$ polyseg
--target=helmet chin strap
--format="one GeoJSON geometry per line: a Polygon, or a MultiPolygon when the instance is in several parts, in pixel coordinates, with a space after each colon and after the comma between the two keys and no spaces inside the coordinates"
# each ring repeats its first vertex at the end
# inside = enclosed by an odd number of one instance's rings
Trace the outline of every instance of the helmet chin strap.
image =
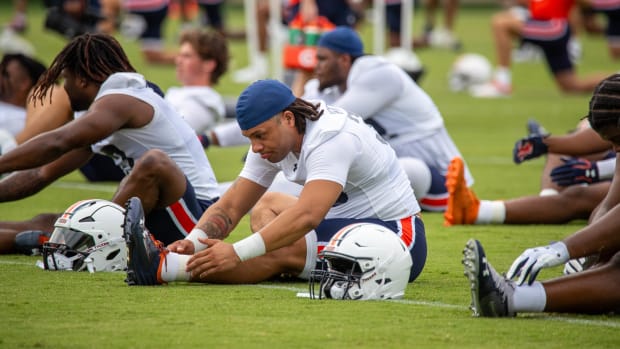
{"type": "Polygon", "coordinates": [[[350,282],[344,281],[335,281],[331,287],[329,293],[332,299],[352,299],[354,300],[362,298],[363,294],[362,291],[358,285],[350,282]]]}
{"type": "Polygon", "coordinates": [[[73,270],[73,262],[77,260],[83,256],[78,254],[72,257],[68,257],[62,254],[56,252],[47,256],[47,263],[49,270],[69,270],[69,271],[73,270]]]}
{"type": "Polygon", "coordinates": [[[91,257],[87,257],[84,261],[85,264],[89,273],[94,273],[95,271],[94,262],[92,258],[91,257]]]}

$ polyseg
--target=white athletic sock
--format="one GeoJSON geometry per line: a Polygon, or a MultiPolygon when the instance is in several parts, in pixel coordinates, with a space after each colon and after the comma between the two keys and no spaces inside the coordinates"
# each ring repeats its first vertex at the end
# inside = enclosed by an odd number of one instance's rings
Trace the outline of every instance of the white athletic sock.
{"type": "Polygon", "coordinates": [[[504,223],[505,219],[506,211],[505,205],[503,201],[499,201],[481,200],[480,205],[475,223],[476,224],[504,223]]]}
{"type": "Polygon", "coordinates": [[[550,188],[543,188],[539,194],[539,196],[549,196],[556,195],[559,193],[556,189],[550,188]]]}
{"type": "Polygon", "coordinates": [[[505,67],[498,66],[495,70],[494,76],[494,80],[502,85],[507,86],[511,86],[511,72],[509,68],[505,67]]]}
{"type": "Polygon", "coordinates": [[[161,275],[161,279],[166,282],[179,281],[190,281],[190,273],[185,271],[187,262],[192,255],[185,255],[171,252],[166,255],[166,261],[163,262],[161,275]]]}
{"type": "Polygon", "coordinates": [[[536,281],[530,286],[524,285],[516,287],[513,296],[513,304],[515,312],[543,312],[546,305],[546,293],[542,283],[536,281]]]}

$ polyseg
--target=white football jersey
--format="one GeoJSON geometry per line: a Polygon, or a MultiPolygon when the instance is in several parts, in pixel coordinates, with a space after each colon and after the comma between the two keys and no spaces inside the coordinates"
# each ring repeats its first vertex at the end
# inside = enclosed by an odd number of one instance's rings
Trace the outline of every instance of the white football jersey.
{"type": "Polygon", "coordinates": [[[360,118],[340,108],[331,107],[321,103],[323,114],[317,121],[308,121],[300,154],[289,153],[281,162],[272,163],[250,150],[244,167],[240,175],[267,188],[280,170],[288,180],[302,185],[313,180],[326,180],[336,182],[344,187],[341,196],[330,210],[326,218],[376,218],[384,220],[396,220],[410,216],[421,211],[406,174],[398,162],[394,150],[378,135],[376,131],[360,118]]]}
{"type": "MultiPolygon", "coordinates": [[[[159,149],[166,153],[182,170],[194,188],[198,199],[207,200],[215,198],[220,195],[213,170],[195,133],[170,104],[148,87],[143,76],[136,73],[117,73],[110,76],[101,86],[95,100],[107,95],[116,94],[128,95],[148,103],[154,108],[153,118],[150,123],[141,128],[124,128],[116,131],[108,137],[91,146],[94,152],[100,153],[112,157],[117,165],[126,173],[130,172],[135,161],[143,155],[148,149],[159,149]]],[[[82,114],[76,114],[77,118],[82,114]]]]}
{"type": "MultiPolygon", "coordinates": [[[[438,169],[442,174],[446,173],[450,160],[455,157],[463,157],[446,130],[441,113],[428,94],[421,88],[399,67],[380,56],[369,55],[356,58],[347,77],[347,90],[339,94],[335,87],[329,87],[322,91],[318,91],[318,80],[312,79],[305,86],[304,96],[322,99],[331,105],[337,106],[360,116],[383,136],[394,149],[398,157],[412,157],[417,158],[438,169]]],[[[473,177],[466,165],[466,178],[469,185],[473,185],[473,177]]]]}
{"type": "Polygon", "coordinates": [[[225,118],[225,104],[220,94],[210,87],[206,86],[187,86],[183,87],[172,87],[166,92],[165,99],[172,104],[181,115],[197,134],[202,134],[213,127],[225,118]]]}

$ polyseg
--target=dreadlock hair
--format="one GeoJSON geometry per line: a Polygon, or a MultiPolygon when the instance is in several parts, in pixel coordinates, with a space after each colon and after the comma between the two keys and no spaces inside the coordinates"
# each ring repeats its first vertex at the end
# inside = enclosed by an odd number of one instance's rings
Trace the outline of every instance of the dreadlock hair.
{"type": "Polygon", "coordinates": [[[297,130],[299,134],[305,133],[306,127],[306,119],[313,121],[318,120],[323,113],[323,110],[318,110],[320,104],[313,104],[300,98],[296,98],[285,110],[289,110],[294,114],[295,120],[295,125],[297,130]]]}
{"type": "Polygon", "coordinates": [[[595,89],[589,104],[589,111],[587,118],[592,128],[593,129],[598,132],[603,128],[610,125],[620,128],[620,74],[614,74],[601,81],[595,89]]]}
{"type": "Polygon", "coordinates": [[[70,41],[56,57],[48,69],[41,77],[35,87],[31,98],[38,99],[41,101],[45,98],[49,90],[57,81],[63,69],[67,69],[79,76],[97,84],[101,84],[111,75],[118,72],[134,72],[136,71],[129,61],[119,42],[113,37],[107,34],[93,33],[87,33],[76,37],[70,41]]]}
{"type": "Polygon", "coordinates": [[[226,39],[222,34],[214,30],[196,29],[190,29],[183,32],[179,40],[180,44],[188,42],[203,60],[215,60],[216,66],[211,75],[211,81],[216,85],[220,77],[227,71],[230,58],[226,39]]]}

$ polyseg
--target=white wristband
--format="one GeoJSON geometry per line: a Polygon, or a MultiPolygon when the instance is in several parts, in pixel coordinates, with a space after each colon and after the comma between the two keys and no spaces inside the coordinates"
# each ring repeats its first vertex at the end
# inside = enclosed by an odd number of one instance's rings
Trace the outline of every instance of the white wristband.
{"type": "Polygon", "coordinates": [[[208,239],[207,233],[198,228],[195,228],[184,238],[193,242],[194,246],[194,251],[195,253],[203,250],[209,247],[198,240],[199,238],[204,239],[208,239]]]}
{"type": "Polygon", "coordinates": [[[612,178],[615,170],[615,158],[609,158],[611,159],[601,160],[596,162],[599,172],[599,179],[603,180],[612,178]]]}
{"type": "Polygon", "coordinates": [[[232,245],[236,253],[239,257],[241,261],[243,261],[262,255],[266,253],[266,247],[263,239],[259,232],[253,234],[246,238],[236,242],[232,245]]]}

